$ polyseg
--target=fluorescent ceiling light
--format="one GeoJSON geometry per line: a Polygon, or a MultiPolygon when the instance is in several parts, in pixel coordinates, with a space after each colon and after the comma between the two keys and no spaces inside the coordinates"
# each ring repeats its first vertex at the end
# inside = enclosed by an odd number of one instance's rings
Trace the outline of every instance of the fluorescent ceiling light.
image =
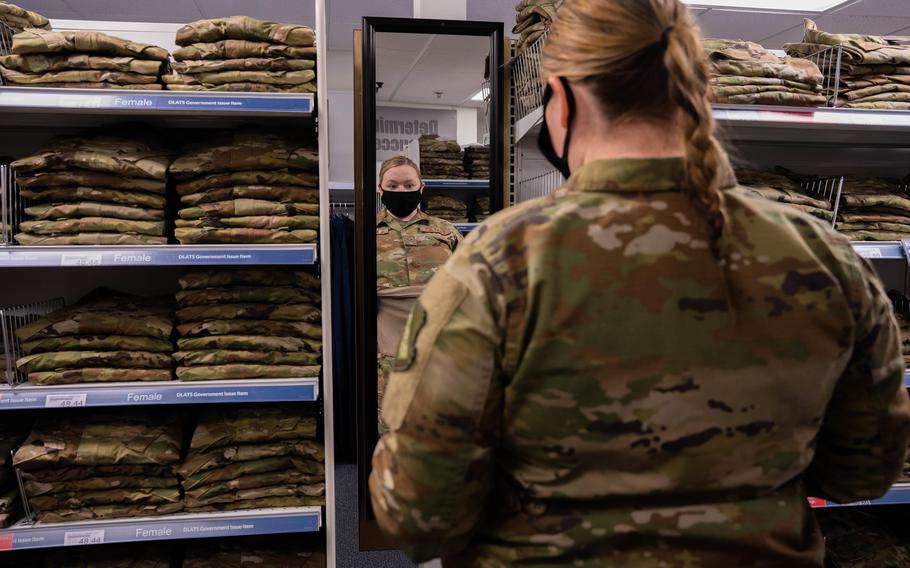
{"type": "Polygon", "coordinates": [[[482,88],[481,90],[474,94],[470,99],[472,101],[483,101],[484,99],[484,91],[482,88]]]}
{"type": "Polygon", "coordinates": [[[707,7],[751,9],[780,10],[802,12],[821,12],[842,4],[845,0],[683,0],[686,4],[707,7]]]}

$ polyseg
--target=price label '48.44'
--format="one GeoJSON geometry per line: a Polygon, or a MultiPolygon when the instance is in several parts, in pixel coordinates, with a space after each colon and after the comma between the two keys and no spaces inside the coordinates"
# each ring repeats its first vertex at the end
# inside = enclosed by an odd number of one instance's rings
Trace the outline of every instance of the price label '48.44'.
{"type": "Polygon", "coordinates": [[[86,393],[82,393],[78,394],[47,394],[45,401],[45,408],[58,408],[83,407],[86,405],[87,395],[86,393]]]}
{"type": "Polygon", "coordinates": [[[105,533],[104,529],[96,530],[70,531],[64,532],[64,546],[82,546],[100,544],[104,543],[104,539],[105,533]]]}

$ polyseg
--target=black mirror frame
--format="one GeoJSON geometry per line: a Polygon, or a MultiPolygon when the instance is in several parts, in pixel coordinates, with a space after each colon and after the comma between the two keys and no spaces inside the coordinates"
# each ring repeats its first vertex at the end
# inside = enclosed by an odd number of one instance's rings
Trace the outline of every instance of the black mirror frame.
{"type": "Polygon", "coordinates": [[[504,25],[500,22],[364,17],[362,25],[361,56],[361,77],[355,77],[355,85],[360,84],[359,92],[355,94],[355,103],[360,98],[359,119],[355,121],[355,137],[360,137],[360,147],[356,149],[359,188],[355,192],[356,250],[356,296],[357,362],[357,441],[360,542],[360,550],[378,550],[392,547],[393,543],[386,541],[378,531],[371,505],[368,483],[372,454],[378,439],[377,387],[376,268],[375,213],[377,209],[375,159],[376,117],[376,33],[397,33],[478,36],[490,38],[490,82],[491,100],[489,117],[490,125],[490,195],[492,212],[502,209],[504,198],[504,174],[505,157],[504,134],[505,91],[504,50],[504,25]]]}

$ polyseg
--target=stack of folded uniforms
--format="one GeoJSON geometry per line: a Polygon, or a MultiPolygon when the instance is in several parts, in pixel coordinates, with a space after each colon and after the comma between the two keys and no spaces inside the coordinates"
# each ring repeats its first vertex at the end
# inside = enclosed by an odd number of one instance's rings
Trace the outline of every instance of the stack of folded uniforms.
{"type": "Polygon", "coordinates": [[[516,52],[520,53],[529,47],[544,34],[552,23],[563,0],[519,0],[515,7],[516,13],[516,24],[513,28],[512,32],[519,35],[516,52]]]}
{"type": "Polygon", "coordinates": [[[181,291],[177,293],[179,351],[173,355],[178,365],[177,379],[191,381],[233,379],[298,378],[318,377],[321,370],[321,343],[320,280],[304,271],[241,269],[191,272],[180,278],[181,291]]]}
{"type": "Polygon", "coordinates": [[[174,54],[173,74],[164,76],[164,80],[170,90],[204,90],[250,92],[279,92],[316,93],[315,61],[316,55],[314,30],[306,26],[297,24],[284,24],[259,20],[244,16],[197,21],[178,29],[176,42],[179,47],[174,54]]]}
{"type": "Polygon", "coordinates": [[[422,176],[427,179],[466,179],[463,154],[461,148],[456,141],[441,138],[437,135],[423,135],[419,138],[420,160],[420,165],[422,176]]]}
{"type": "Polygon", "coordinates": [[[899,324],[902,341],[902,351],[905,361],[905,365],[910,365],[910,317],[906,314],[898,310],[895,310],[896,318],[899,324]]]}
{"type": "Polygon", "coordinates": [[[22,8],[16,5],[0,0],[0,23],[8,27],[14,34],[22,32],[25,28],[31,28],[47,30],[51,30],[51,26],[49,20],[45,17],[37,13],[22,8]]]}
{"type": "Polygon", "coordinates": [[[133,410],[129,413],[82,413],[66,418],[56,416],[40,421],[14,455],[13,463],[22,473],[29,505],[39,521],[58,522],[110,518],[122,518],[175,513],[183,509],[179,482],[175,474],[175,467],[180,461],[182,431],[171,416],[138,413],[133,410]]]}
{"type": "Polygon", "coordinates": [[[27,427],[23,426],[22,421],[18,419],[8,419],[0,423],[2,427],[2,434],[0,434],[0,528],[9,527],[23,516],[18,485],[12,463],[12,453],[22,442],[28,433],[27,427]]]}
{"type": "Polygon", "coordinates": [[[855,241],[888,241],[910,239],[910,195],[900,190],[897,181],[888,179],[845,176],[843,192],[836,230],[855,241]]]}
{"type": "Polygon", "coordinates": [[[276,538],[272,536],[267,539],[248,539],[242,542],[224,540],[212,543],[206,542],[193,547],[188,551],[182,568],[324,568],[326,564],[326,555],[322,552],[301,551],[302,546],[286,540],[276,542],[276,538]]]}
{"type": "Polygon", "coordinates": [[[823,75],[815,63],[807,59],[776,56],[758,44],[741,40],[717,39],[707,39],[702,43],[712,70],[711,83],[713,98],[716,103],[803,106],[825,106],[827,99],[822,90],[823,75]]]}
{"type": "Polygon", "coordinates": [[[9,86],[116,89],[161,90],[160,75],[168,59],[168,52],[163,48],[132,42],[98,32],[82,31],[58,32],[36,29],[28,29],[13,37],[12,54],[0,57],[0,74],[9,86]]]}
{"type": "MultiPolygon", "coordinates": [[[[856,34],[834,34],[818,30],[815,22],[806,19],[803,42],[786,44],[785,48],[789,54],[800,57],[809,57],[823,50],[841,45],[842,52],[837,107],[883,109],[910,109],[910,46],[893,44],[881,37],[856,34]]],[[[835,80],[836,66],[831,64],[829,81],[833,84],[835,80]]]]}
{"type": "Polygon", "coordinates": [[[476,222],[482,222],[489,218],[491,211],[491,198],[486,196],[484,197],[479,197],[476,201],[476,211],[475,218],[476,222]]]}
{"type": "Polygon", "coordinates": [[[428,199],[428,207],[426,213],[431,216],[443,219],[452,222],[467,222],[467,204],[459,199],[445,196],[436,196],[428,199]]]}
{"type": "Polygon", "coordinates": [[[187,511],[199,512],[284,507],[319,506],[324,504],[324,456],[322,444],[316,439],[317,423],[315,418],[301,415],[299,408],[270,406],[206,409],[200,413],[187,456],[179,470],[183,482],[187,511]]]}
{"type": "Polygon", "coordinates": [[[735,171],[738,182],[740,188],[755,196],[785,204],[821,219],[832,222],[834,217],[832,203],[819,196],[813,196],[803,191],[798,183],[786,175],[738,167],[735,171]]]}
{"type": "Polygon", "coordinates": [[[485,180],[490,178],[490,149],[488,145],[474,144],[464,148],[464,169],[469,179],[483,179],[485,180]]]}
{"type": "Polygon", "coordinates": [[[141,298],[99,288],[75,304],[56,311],[34,322],[18,328],[15,333],[24,356],[17,361],[17,366],[33,384],[42,385],[99,382],[172,381],[172,351],[173,312],[169,298],[141,298]]]}
{"type": "Polygon", "coordinates": [[[183,244],[216,243],[239,244],[307,243],[316,241],[319,226],[318,155],[311,142],[277,132],[241,129],[218,137],[209,135],[205,142],[192,146],[170,166],[170,172],[177,181],[176,187],[182,203],[176,223],[175,237],[183,244]]]}
{"type": "Polygon", "coordinates": [[[166,244],[165,229],[165,194],[167,170],[171,160],[167,151],[151,142],[113,136],[98,135],[90,137],[62,136],[53,139],[35,154],[15,161],[10,165],[16,174],[22,197],[28,200],[25,215],[31,219],[20,224],[16,240],[23,245],[151,245],[166,244]]]}

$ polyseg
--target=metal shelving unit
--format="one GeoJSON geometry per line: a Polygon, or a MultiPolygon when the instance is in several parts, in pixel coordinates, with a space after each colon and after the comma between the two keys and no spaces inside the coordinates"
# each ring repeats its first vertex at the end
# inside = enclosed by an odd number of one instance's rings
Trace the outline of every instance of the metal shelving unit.
{"type": "Polygon", "coordinates": [[[301,507],[297,508],[265,509],[217,513],[191,514],[177,514],[153,517],[46,524],[21,522],[7,529],[0,529],[0,551],[36,549],[59,547],[122,543],[251,536],[260,535],[315,532],[324,528],[321,507],[301,507]]]}
{"type": "MultiPolygon", "coordinates": [[[[315,8],[317,94],[300,94],[133,91],[0,87],[0,140],[6,140],[6,154],[23,150],[9,143],[18,137],[29,138],[30,144],[57,131],[75,128],[145,123],[160,128],[229,128],[248,123],[288,126],[314,130],[318,134],[320,194],[320,241],[309,245],[211,245],[28,247],[14,245],[0,246],[0,269],[5,281],[21,283],[44,272],[25,269],[68,267],[65,275],[83,269],[128,267],[133,278],[173,278],[176,272],[144,269],[159,267],[203,267],[290,266],[318,268],[322,287],[322,376],[301,378],[147,383],[112,383],[41,386],[25,383],[0,385],[0,411],[26,409],[270,403],[307,403],[318,406],[324,432],[326,507],[284,508],[47,524],[24,521],[0,532],[0,551],[69,546],[323,531],[329,568],[335,566],[334,445],[333,429],[331,316],[330,217],[326,25],[325,0],[313,0],[315,8]]],[[[1,192],[6,200],[0,206],[10,211],[8,191],[1,192]]],[[[5,219],[7,228],[15,225],[15,219],[5,219]]]]}

